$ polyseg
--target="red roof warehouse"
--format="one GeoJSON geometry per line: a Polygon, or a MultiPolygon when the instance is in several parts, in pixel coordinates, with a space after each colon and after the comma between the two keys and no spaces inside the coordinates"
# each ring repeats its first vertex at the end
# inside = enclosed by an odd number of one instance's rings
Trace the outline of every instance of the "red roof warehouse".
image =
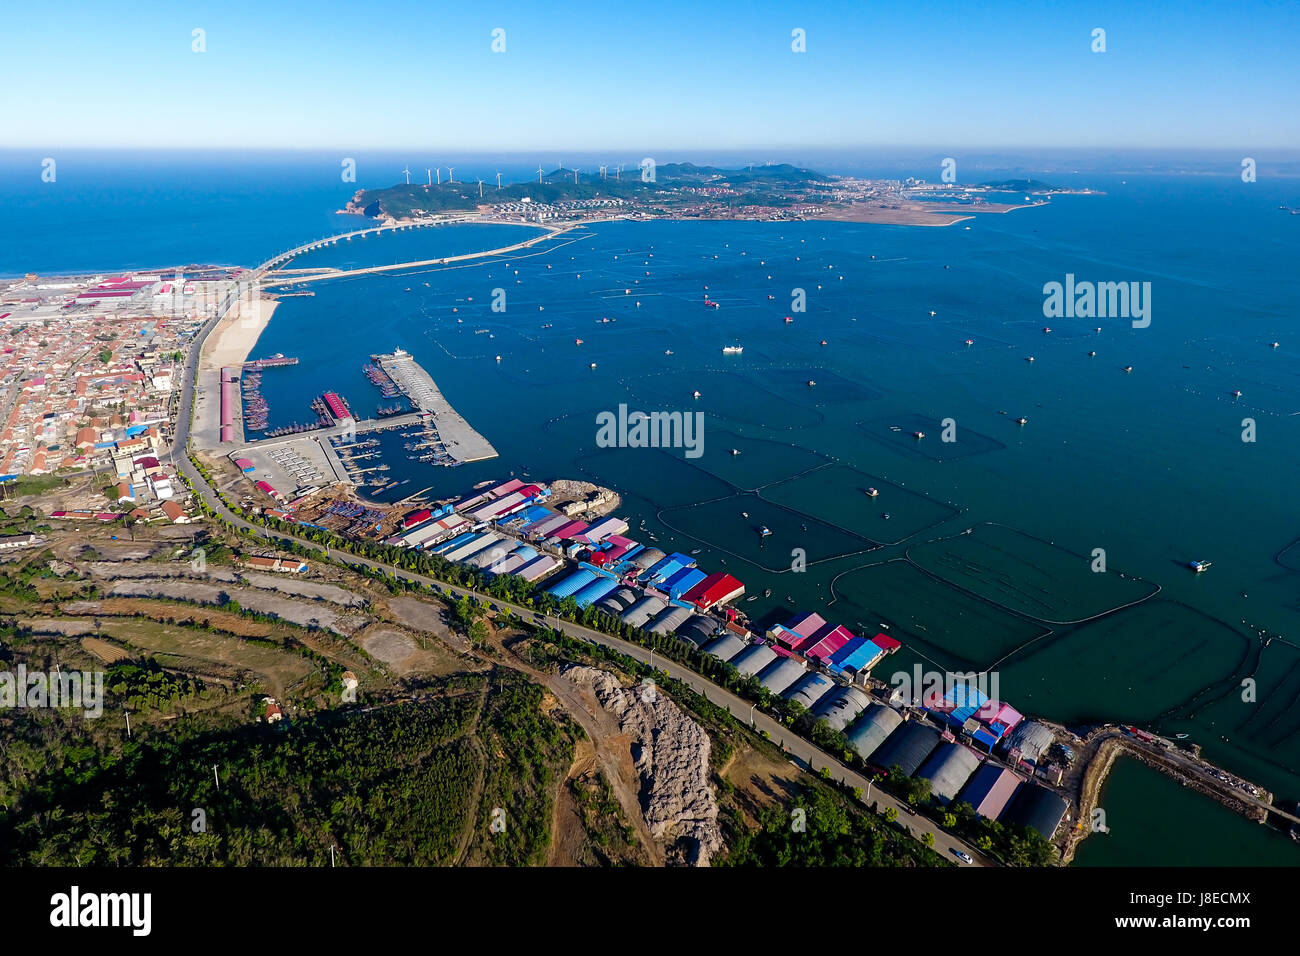
{"type": "Polygon", "coordinates": [[[708,576],[686,592],[683,596],[683,600],[694,604],[702,610],[706,610],[735,599],[744,593],[744,585],[737,579],[728,574],[719,572],[708,576]]]}

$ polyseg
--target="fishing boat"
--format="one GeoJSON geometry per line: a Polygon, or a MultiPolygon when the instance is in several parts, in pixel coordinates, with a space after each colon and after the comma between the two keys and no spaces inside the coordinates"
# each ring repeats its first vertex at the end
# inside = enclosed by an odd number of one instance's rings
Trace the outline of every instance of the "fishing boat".
{"type": "Polygon", "coordinates": [[[1233,397],[1238,398],[1242,396],[1242,392],[1239,390],[1235,390],[1231,393],[1233,397]]]}
{"type": "Polygon", "coordinates": [[[923,439],[925,435],[923,431],[918,430],[913,432],[913,437],[918,440],[923,439]]]}
{"type": "Polygon", "coordinates": [[[1188,739],[1189,734],[1183,733],[1174,734],[1174,738],[1179,740],[1188,739]]]}
{"type": "Polygon", "coordinates": [[[730,346],[724,346],[722,350],[723,354],[743,354],[743,346],[732,345],[730,346]]]}
{"type": "Polygon", "coordinates": [[[757,596],[756,595],[752,595],[746,598],[747,602],[751,602],[757,600],[757,596]]]}
{"type": "Polygon", "coordinates": [[[969,338],[965,340],[965,345],[969,347],[973,345],[974,344],[974,340],[969,338]]]}
{"type": "Polygon", "coordinates": [[[1026,417],[1021,417],[1016,419],[1016,423],[1019,425],[1026,425],[1028,421],[1026,417]]]}
{"type": "Polygon", "coordinates": [[[737,456],[741,454],[741,452],[737,449],[733,448],[730,452],[732,456],[737,456]]]}
{"type": "Polygon", "coordinates": [[[750,518],[748,512],[743,511],[741,512],[742,518],[746,519],[750,518]]]}
{"type": "Polygon", "coordinates": [[[1196,560],[1189,562],[1188,567],[1195,571],[1197,573],[1201,573],[1207,570],[1211,567],[1211,562],[1205,561],[1197,561],[1196,560]]]}
{"type": "Polygon", "coordinates": [[[770,598],[772,591],[770,587],[764,589],[763,594],[764,598],[770,598]]]}
{"type": "Polygon", "coordinates": [[[865,490],[865,494],[869,497],[873,498],[877,497],[879,493],[877,489],[873,487],[870,487],[865,490]]]}
{"type": "Polygon", "coordinates": [[[808,380],[807,384],[809,388],[810,387],[815,387],[816,383],[815,380],[808,380]]]}
{"type": "Polygon", "coordinates": [[[765,526],[761,526],[759,532],[760,537],[766,537],[771,535],[772,533],[769,528],[765,526]]]}
{"type": "Polygon", "coordinates": [[[1126,373],[1130,373],[1133,371],[1133,367],[1131,366],[1127,366],[1123,369],[1126,373]]]}

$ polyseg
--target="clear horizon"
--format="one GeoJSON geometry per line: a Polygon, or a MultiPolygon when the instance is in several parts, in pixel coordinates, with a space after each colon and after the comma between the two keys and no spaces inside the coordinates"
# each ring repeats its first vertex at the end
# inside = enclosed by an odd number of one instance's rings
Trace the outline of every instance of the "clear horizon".
{"type": "Polygon", "coordinates": [[[296,11],[237,2],[179,13],[166,3],[145,2],[126,15],[80,0],[9,10],[0,43],[6,148],[416,150],[492,153],[615,150],[648,155],[693,152],[919,149],[956,150],[1165,149],[1220,150],[1241,155],[1300,149],[1300,66],[1293,50],[1300,31],[1300,6],[1257,4],[1243,10],[1204,2],[1155,2],[1136,9],[1105,3],[1082,10],[1013,1],[977,11],[957,3],[937,2],[922,12],[907,3],[829,4],[807,13],[768,1],[706,9],[674,1],[643,8],[567,8],[563,20],[540,8],[511,4],[485,12],[388,0],[361,9],[332,0],[296,11]],[[1096,29],[1105,30],[1105,52],[1094,52],[1096,29]]]}

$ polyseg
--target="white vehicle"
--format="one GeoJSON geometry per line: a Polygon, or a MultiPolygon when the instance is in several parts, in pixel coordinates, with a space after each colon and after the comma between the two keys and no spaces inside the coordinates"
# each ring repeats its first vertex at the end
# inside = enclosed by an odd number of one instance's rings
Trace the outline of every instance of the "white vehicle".
{"type": "Polygon", "coordinates": [[[973,863],[972,858],[964,852],[953,848],[952,851],[963,863],[969,864],[973,863]]]}

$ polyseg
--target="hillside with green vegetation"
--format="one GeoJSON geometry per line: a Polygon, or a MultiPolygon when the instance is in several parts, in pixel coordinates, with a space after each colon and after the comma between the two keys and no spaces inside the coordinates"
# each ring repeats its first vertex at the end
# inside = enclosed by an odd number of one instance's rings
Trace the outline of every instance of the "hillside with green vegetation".
{"type": "Polygon", "coordinates": [[[684,190],[688,188],[718,187],[736,189],[740,194],[731,199],[737,205],[784,205],[794,201],[793,194],[806,192],[828,178],[821,173],[784,164],[730,170],[687,163],[671,163],[656,166],[654,182],[643,182],[637,167],[625,168],[617,176],[611,168],[603,179],[598,171],[553,170],[529,181],[505,184],[498,190],[494,181],[483,183],[481,199],[478,182],[458,182],[398,184],[384,189],[360,191],[351,205],[370,217],[410,218],[445,213],[473,211],[480,205],[523,201],[548,204],[598,199],[620,199],[626,202],[664,204],[690,201],[698,195],[684,190]]]}
{"type": "Polygon", "coordinates": [[[7,865],[327,865],[333,845],[338,865],[535,864],[545,859],[554,793],[571,760],[577,731],[564,714],[546,715],[541,709],[543,690],[512,671],[492,674],[456,675],[424,689],[420,700],[331,710],[287,724],[270,725],[185,717],[171,723],[167,730],[105,745],[74,720],[28,712],[7,720],[0,770],[9,799],[0,816],[0,863],[7,865]]]}

